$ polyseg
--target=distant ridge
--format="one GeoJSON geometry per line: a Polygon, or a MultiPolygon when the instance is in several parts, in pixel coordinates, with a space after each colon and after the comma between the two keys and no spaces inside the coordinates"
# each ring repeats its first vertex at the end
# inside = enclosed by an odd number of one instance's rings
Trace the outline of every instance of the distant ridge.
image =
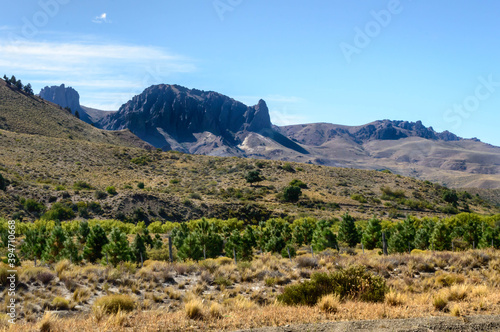
{"type": "Polygon", "coordinates": [[[92,114],[92,110],[83,107],[94,125],[107,130],[129,130],[147,143],[164,150],[175,150],[188,153],[221,156],[232,156],[292,161],[323,165],[367,169],[386,169],[395,173],[438,182],[454,187],[500,188],[500,148],[481,142],[477,139],[464,139],[450,132],[437,132],[431,127],[427,127],[421,122],[381,120],[358,126],[349,126],[324,123],[316,123],[285,126],[275,126],[271,124],[269,110],[264,100],[260,100],[256,106],[249,106],[216,92],[191,89],[177,85],[160,84],[149,87],[126,103],[116,112],[92,114]]]}

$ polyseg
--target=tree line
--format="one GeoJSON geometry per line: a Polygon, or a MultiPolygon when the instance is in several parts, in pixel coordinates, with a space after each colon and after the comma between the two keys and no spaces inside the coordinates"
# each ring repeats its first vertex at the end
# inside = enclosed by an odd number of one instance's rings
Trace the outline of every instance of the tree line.
{"type": "Polygon", "coordinates": [[[6,76],[8,75],[4,75],[3,78],[6,83],[8,86],[12,86],[16,88],[21,91],[23,91],[27,94],[30,95],[34,95],[34,93],[32,87],[30,83],[23,85],[22,81],[17,79],[13,74],[10,79],[6,76]]]}
{"type": "MultiPolygon", "coordinates": [[[[364,249],[383,249],[382,232],[385,236],[388,253],[403,253],[414,249],[427,250],[466,250],[472,248],[500,247],[500,215],[488,217],[469,213],[464,213],[448,218],[426,218],[420,219],[410,216],[400,222],[383,221],[375,217],[367,221],[357,221],[347,212],[341,219],[319,220],[312,218],[301,218],[291,221],[278,218],[273,218],[255,225],[249,225],[237,219],[222,220],[204,218],[183,223],[168,223],[155,222],[147,226],[142,222],[134,224],[113,220],[70,221],[64,222],[41,220],[34,223],[17,222],[16,227],[19,236],[24,235],[20,248],[20,258],[49,262],[68,259],[76,263],[85,260],[92,263],[105,262],[115,265],[122,261],[142,262],[148,258],[148,251],[165,249],[166,239],[159,234],[168,233],[173,246],[176,260],[198,260],[217,257],[223,255],[240,260],[251,260],[256,251],[278,253],[285,257],[294,257],[299,248],[305,248],[315,254],[329,248],[336,250],[356,247],[361,244],[364,249]]],[[[7,244],[7,225],[6,220],[0,220],[1,243],[7,244]]]]}

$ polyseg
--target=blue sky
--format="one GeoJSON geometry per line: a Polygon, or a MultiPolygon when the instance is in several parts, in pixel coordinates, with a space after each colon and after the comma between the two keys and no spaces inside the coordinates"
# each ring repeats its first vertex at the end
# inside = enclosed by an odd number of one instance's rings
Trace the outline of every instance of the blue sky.
{"type": "Polygon", "coordinates": [[[486,142],[500,146],[498,126],[500,122],[500,2],[491,0],[477,2],[457,0],[429,1],[406,0],[374,1],[223,0],[127,1],[26,0],[19,2],[0,0],[0,74],[15,74],[25,82],[31,82],[37,92],[44,86],[64,83],[79,90],[83,105],[110,110],[117,109],[134,95],[153,84],[166,83],[220,92],[252,106],[262,97],[268,104],[273,122],[280,125],[293,123],[326,122],[358,126],[378,119],[421,121],[439,131],[449,130],[463,137],[477,137],[486,142]]]}

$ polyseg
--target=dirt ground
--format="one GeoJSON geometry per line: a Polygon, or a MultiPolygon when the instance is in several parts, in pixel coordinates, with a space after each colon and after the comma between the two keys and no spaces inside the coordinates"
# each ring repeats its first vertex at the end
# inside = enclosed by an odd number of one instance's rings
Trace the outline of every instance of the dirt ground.
{"type": "Polygon", "coordinates": [[[411,332],[452,332],[500,331],[500,314],[493,316],[476,316],[452,317],[436,317],[388,320],[375,320],[325,323],[313,324],[306,324],[276,327],[270,327],[246,330],[241,330],[238,332],[306,332],[344,332],[363,331],[386,332],[406,331],[411,332]]]}

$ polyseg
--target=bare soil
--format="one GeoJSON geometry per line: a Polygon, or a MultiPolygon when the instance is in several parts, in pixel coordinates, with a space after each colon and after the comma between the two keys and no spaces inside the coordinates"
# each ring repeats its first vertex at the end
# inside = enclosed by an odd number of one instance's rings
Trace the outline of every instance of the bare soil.
{"type": "Polygon", "coordinates": [[[453,332],[484,331],[500,331],[500,315],[492,316],[475,316],[453,317],[433,317],[404,319],[376,320],[320,323],[316,324],[306,324],[276,327],[269,327],[246,330],[240,330],[240,332],[245,332],[249,331],[258,332],[301,332],[305,331],[316,332],[323,332],[330,331],[334,332],[347,331],[351,332],[358,331],[367,331],[384,332],[389,331],[428,332],[455,331],[453,332]]]}

